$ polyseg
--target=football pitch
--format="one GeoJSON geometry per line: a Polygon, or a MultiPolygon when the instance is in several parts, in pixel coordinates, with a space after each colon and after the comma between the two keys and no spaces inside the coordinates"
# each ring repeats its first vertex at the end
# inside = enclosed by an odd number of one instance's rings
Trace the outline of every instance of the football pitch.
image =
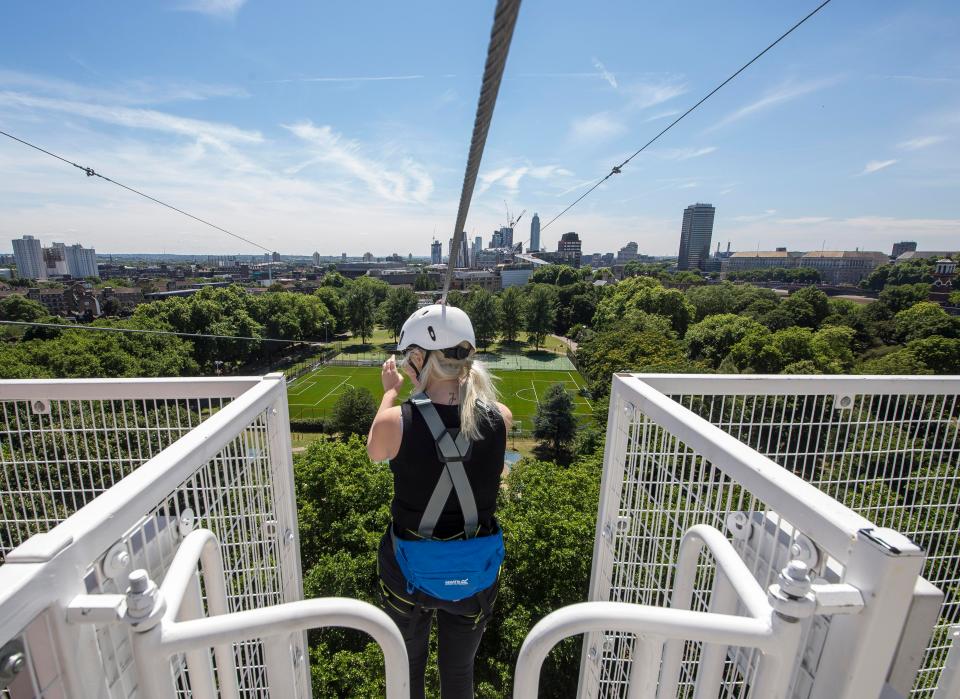
{"type": "MultiPolygon", "coordinates": [[[[292,419],[326,417],[342,392],[349,386],[368,388],[378,402],[382,394],[380,367],[324,366],[291,382],[288,386],[288,400],[292,419]]],[[[559,383],[564,385],[574,402],[575,415],[586,417],[594,412],[590,401],[579,394],[579,389],[585,385],[584,379],[575,371],[516,370],[510,371],[493,371],[497,379],[496,384],[502,402],[508,406],[514,416],[514,421],[522,431],[531,431],[538,403],[551,385],[559,383]]],[[[409,381],[405,381],[404,388],[409,389],[409,381]]]]}

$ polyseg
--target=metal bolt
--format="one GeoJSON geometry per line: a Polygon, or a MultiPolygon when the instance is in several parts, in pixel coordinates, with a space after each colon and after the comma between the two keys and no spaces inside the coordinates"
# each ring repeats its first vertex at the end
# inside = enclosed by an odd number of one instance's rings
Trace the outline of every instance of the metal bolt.
{"type": "Polygon", "coordinates": [[[284,544],[289,545],[293,543],[295,538],[294,532],[290,529],[286,529],[284,536],[284,544]]]}
{"type": "Polygon", "coordinates": [[[598,650],[595,646],[591,646],[588,652],[588,658],[591,660],[596,660],[598,656],[598,650]]]}
{"type": "Polygon", "coordinates": [[[150,581],[147,571],[143,569],[139,569],[132,572],[129,576],[129,587],[128,594],[143,594],[149,589],[150,581]]]}
{"type": "Polygon", "coordinates": [[[275,416],[278,415],[278,410],[275,408],[271,408],[271,412],[270,410],[271,415],[275,416]]]}
{"type": "Polygon", "coordinates": [[[810,570],[805,562],[798,560],[791,560],[788,564],[781,572],[778,580],[781,590],[788,596],[797,599],[801,598],[810,592],[811,586],[810,570]]]}
{"type": "Polygon", "coordinates": [[[11,679],[24,669],[26,662],[25,654],[22,652],[17,652],[0,659],[0,678],[5,679],[11,679]]]}

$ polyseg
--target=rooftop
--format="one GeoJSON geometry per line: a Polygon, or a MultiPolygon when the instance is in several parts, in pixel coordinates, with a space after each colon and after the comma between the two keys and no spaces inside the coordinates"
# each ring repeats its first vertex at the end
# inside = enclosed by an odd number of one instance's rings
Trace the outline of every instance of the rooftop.
{"type": "MultiPolygon", "coordinates": [[[[536,697],[541,664],[551,647],[564,637],[585,633],[578,697],[679,696],[876,698],[957,696],[960,675],[960,575],[960,525],[954,515],[960,505],[960,377],[616,375],[613,379],[591,578],[583,603],[555,610],[532,627],[517,660],[514,697],[536,697]]],[[[5,478],[0,485],[0,661],[10,697],[171,697],[188,686],[193,696],[311,696],[303,630],[332,624],[368,632],[385,652],[388,697],[406,697],[406,656],[399,631],[381,611],[363,602],[336,598],[303,600],[285,379],[281,374],[244,378],[40,380],[0,382],[0,454],[5,478]]]]}

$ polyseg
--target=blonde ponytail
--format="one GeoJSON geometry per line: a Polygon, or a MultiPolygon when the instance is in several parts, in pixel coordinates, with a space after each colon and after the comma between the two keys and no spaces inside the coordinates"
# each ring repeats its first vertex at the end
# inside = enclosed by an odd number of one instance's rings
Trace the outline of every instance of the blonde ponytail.
{"type": "Polygon", "coordinates": [[[489,422],[491,412],[500,412],[497,403],[498,396],[494,383],[494,379],[484,363],[471,357],[461,360],[447,358],[438,351],[432,351],[420,372],[418,390],[425,391],[432,380],[458,380],[460,389],[460,412],[461,430],[472,440],[478,441],[482,438],[481,427],[483,422],[489,422]]]}

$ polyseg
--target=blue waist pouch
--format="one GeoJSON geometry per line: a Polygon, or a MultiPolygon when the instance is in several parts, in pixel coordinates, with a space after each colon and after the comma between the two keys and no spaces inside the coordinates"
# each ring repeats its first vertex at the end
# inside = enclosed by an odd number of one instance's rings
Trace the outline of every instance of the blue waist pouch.
{"type": "Polygon", "coordinates": [[[505,553],[502,529],[494,535],[445,541],[427,539],[405,540],[394,537],[391,529],[395,556],[402,573],[407,581],[407,592],[412,594],[415,589],[442,600],[457,601],[468,598],[493,585],[497,578],[505,553]]]}

